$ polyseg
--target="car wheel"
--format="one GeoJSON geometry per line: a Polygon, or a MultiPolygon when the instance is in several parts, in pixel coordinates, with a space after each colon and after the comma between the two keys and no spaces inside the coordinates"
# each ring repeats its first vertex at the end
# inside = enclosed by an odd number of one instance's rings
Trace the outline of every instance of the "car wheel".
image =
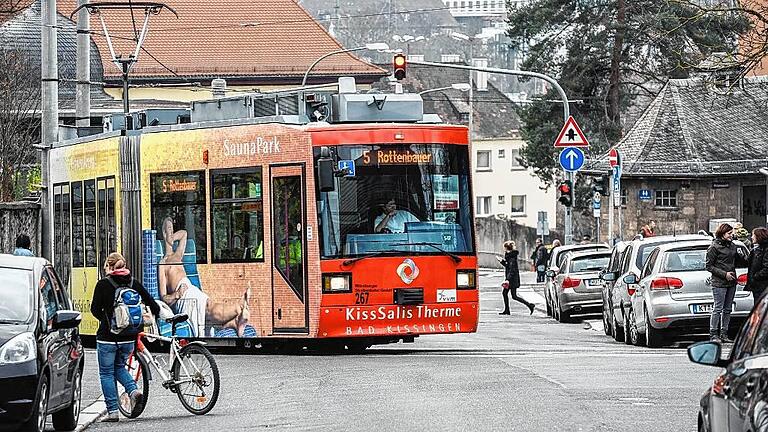
{"type": "Polygon", "coordinates": [[[78,423],[81,405],[81,399],[82,389],[81,384],[82,378],[80,369],[78,367],[73,382],[72,399],[70,405],[67,409],[52,414],[52,419],[54,427],[57,431],[71,431],[76,429],[78,423]]]}
{"type": "Polygon", "coordinates": [[[604,331],[605,335],[609,335],[609,337],[612,333],[608,316],[607,315],[607,309],[605,303],[603,305],[602,311],[603,323],[604,331]]]}
{"type": "Polygon", "coordinates": [[[557,318],[558,322],[562,323],[566,323],[570,321],[570,312],[564,311],[563,311],[561,306],[558,300],[557,313],[558,317],[557,318]]]}
{"type": "Polygon", "coordinates": [[[624,343],[627,345],[632,345],[632,341],[630,331],[630,321],[629,312],[625,312],[624,315],[625,316],[623,329],[624,337],[624,343]]]}
{"type": "Polygon", "coordinates": [[[660,347],[664,345],[664,337],[661,330],[656,329],[651,326],[650,319],[646,308],[645,315],[645,325],[646,329],[645,336],[646,346],[653,348],[660,347]]]}
{"type": "Polygon", "coordinates": [[[703,419],[701,415],[699,415],[698,418],[698,429],[697,427],[698,432],[709,432],[709,428],[707,422],[703,419]]]}
{"type": "Polygon", "coordinates": [[[20,430],[26,432],[43,432],[45,428],[49,398],[49,381],[47,375],[43,374],[38,385],[36,400],[32,410],[31,416],[27,422],[23,424],[20,430]]]}
{"type": "Polygon", "coordinates": [[[624,330],[618,324],[615,313],[612,316],[612,323],[613,321],[611,328],[612,335],[615,341],[620,342],[624,342],[625,338],[624,330]]]}
{"type": "Polygon", "coordinates": [[[628,316],[628,323],[629,333],[632,345],[637,346],[641,346],[642,339],[639,333],[633,308],[630,308],[628,316]]]}

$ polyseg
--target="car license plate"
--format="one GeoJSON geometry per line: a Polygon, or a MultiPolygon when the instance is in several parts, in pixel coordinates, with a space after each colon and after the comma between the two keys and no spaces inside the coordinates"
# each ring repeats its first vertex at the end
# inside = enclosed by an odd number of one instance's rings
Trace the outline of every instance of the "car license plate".
{"type": "Polygon", "coordinates": [[[711,313],[713,309],[713,304],[692,304],[691,307],[692,313],[697,314],[711,313]]]}
{"type": "Polygon", "coordinates": [[[602,281],[599,279],[588,279],[587,281],[587,285],[590,286],[600,286],[602,281]]]}
{"type": "MultiPolygon", "coordinates": [[[[713,310],[713,304],[709,303],[711,304],[694,304],[690,305],[692,313],[697,314],[711,314],[713,310]]],[[[732,304],[732,311],[735,311],[735,304],[736,303],[732,304]]]]}

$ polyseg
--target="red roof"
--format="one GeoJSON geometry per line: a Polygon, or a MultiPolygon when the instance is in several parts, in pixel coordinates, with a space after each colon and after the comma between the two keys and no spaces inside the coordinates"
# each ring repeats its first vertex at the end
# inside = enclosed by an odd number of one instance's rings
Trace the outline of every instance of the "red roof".
{"type": "MultiPolygon", "coordinates": [[[[150,18],[148,35],[143,45],[146,51],[139,54],[139,60],[130,73],[132,78],[159,79],[176,79],[174,73],[187,78],[203,79],[220,77],[251,82],[265,82],[298,83],[306,70],[316,59],[325,54],[342,48],[336,40],[300,6],[293,0],[227,0],[212,3],[196,0],[167,0],[165,4],[178,12],[178,19],[166,9],[150,18]]],[[[330,56],[314,68],[312,74],[326,77],[349,76],[368,77],[368,81],[373,81],[386,74],[384,70],[361,60],[349,53],[330,56]]],[[[135,51],[134,31],[130,10],[104,10],[102,13],[117,54],[127,56],[135,51]]],[[[94,33],[94,39],[99,48],[104,66],[105,79],[119,79],[121,74],[114,64],[105,37],[94,33]]],[[[77,0],[59,0],[57,5],[60,13],[68,17],[77,6],[77,0]]],[[[141,31],[144,19],[144,9],[135,8],[134,13],[137,30],[141,31]]],[[[91,15],[92,32],[103,33],[98,15],[91,15]]]]}

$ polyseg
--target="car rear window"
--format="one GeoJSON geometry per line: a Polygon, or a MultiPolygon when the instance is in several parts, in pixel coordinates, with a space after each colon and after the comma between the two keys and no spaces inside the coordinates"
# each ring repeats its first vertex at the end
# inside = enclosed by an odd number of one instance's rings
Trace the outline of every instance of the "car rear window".
{"type": "Polygon", "coordinates": [[[667,272],[675,272],[698,271],[705,270],[706,262],[706,256],[707,248],[690,250],[676,250],[667,252],[664,257],[662,271],[667,272]]]}
{"type": "Polygon", "coordinates": [[[581,247],[565,250],[567,251],[562,251],[558,254],[557,259],[557,267],[560,267],[568,253],[569,252],[581,252],[592,251],[605,250],[607,247],[599,246],[584,246],[586,247],[581,247]]]}
{"type": "Polygon", "coordinates": [[[579,272],[584,272],[599,271],[606,268],[610,259],[610,255],[598,255],[594,256],[577,257],[571,260],[570,267],[570,272],[574,273],[579,272]]]}
{"type": "Polygon", "coordinates": [[[28,322],[31,315],[32,307],[32,271],[12,268],[0,268],[0,323],[7,322],[28,322]]]}

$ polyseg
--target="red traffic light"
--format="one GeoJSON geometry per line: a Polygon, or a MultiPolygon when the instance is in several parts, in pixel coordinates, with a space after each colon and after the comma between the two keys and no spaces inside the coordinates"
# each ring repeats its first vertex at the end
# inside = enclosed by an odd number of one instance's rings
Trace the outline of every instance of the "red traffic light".
{"type": "Polygon", "coordinates": [[[394,65],[393,74],[396,80],[403,80],[406,76],[406,69],[407,63],[405,55],[401,54],[395,54],[393,61],[393,67],[394,65]]]}
{"type": "Polygon", "coordinates": [[[567,194],[570,193],[571,187],[569,184],[564,182],[565,183],[561,183],[558,187],[559,192],[563,194],[567,194]]]}

